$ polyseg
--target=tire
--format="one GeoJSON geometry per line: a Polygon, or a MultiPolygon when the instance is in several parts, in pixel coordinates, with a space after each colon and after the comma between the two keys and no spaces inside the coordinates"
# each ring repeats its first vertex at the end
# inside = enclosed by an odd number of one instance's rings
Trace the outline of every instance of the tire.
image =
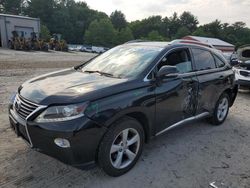
{"type": "Polygon", "coordinates": [[[215,107],[212,117],[210,118],[210,122],[214,125],[220,125],[224,122],[227,117],[229,111],[229,107],[230,101],[228,94],[224,93],[223,93],[218,100],[215,107]]]}
{"type": "Polygon", "coordinates": [[[98,163],[105,173],[111,176],[115,177],[120,176],[124,174],[130,170],[136,163],[141,155],[144,142],[144,131],[141,124],[133,118],[128,117],[124,117],[119,120],[113,124],[103,138],[100,144],[98,154],[98,163]],[[123,138],[128,141],[124,145],[123,138]],[[125,138],[127,134],[127,139],[125,138]]]}

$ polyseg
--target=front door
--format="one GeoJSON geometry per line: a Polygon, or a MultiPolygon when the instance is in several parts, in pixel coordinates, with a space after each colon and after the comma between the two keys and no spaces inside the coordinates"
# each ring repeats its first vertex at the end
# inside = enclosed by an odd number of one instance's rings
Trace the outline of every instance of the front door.
{"type": "Polygon", "coordinates": [[[182,120],[195,115],[197,106],[198,82],[197,78],[193,69],[190,52],[188,48],[178,48],[168,53],[162,60],[157,67],[158,71],[162,66],[167,65],[176,66],[179,72],[178,76],[174,78],[164,78],[160,80],[157,80],[156,95],[156,122],[157,128],[156,132],[159,132],[176,123],[182,120]]]}

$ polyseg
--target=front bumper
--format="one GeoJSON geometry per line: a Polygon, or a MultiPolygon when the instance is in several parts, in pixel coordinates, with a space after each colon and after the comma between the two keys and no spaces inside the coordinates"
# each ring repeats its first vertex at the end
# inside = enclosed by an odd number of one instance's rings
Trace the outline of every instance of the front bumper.
{"type": "MultiPolygon", "coordinates": [[[[250,76],[247,76],[241,75],[239,72],[242,70],[240,69],[235,69],[235,73],[236,71],[235,76],[236,82],[239,86],[244,87],[250,87],[250,76]]],[[[246,72],[249,72],[249,75],[250,75],[250,71],[243,70],[246,72]]]]}
{"type": "Polygon", "coordinates": [[[237,84],[241,87],[250,87],[250,81],[246,80],[240,80],[242,79],[238,80],[237,79],[237,84]]]}
{"type": "Polygon", "coordinates": [[[22,119],[15,111],[10,104],[9,111],[9,118],[11,126],[17,135],[23,138],[32,148],[37,150],[40,152],[53,157],[59,160],[64,163],[77,167],[82,168],[92,166],[95,162],[96,152],[101,139],[106,131],[106,128],[97,124],[88,118],[86,117],[81,117],[81,118],[69,121],[54,123],[36,123],[32,121],[22,119]],[[57,138],[62,138],[67,139],[70,143],[70,147],[64,148],[58,146],[53,142],[57,138]]]}

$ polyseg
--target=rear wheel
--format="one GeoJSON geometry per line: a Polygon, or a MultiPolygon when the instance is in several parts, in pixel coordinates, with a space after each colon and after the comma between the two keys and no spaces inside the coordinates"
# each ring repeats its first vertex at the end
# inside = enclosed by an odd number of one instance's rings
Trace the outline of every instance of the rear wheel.
{"type": "Polygon", "coordinates": [[[222,124],[225,120],[228,114],[229,110],[229,100],[230,102],[228,94],[224,93],[220,96],[220,97],[216,104],[213,114],[213,117],[212,115],[211,120],[212,124],[217,125],[218,125],[222,124]]]}
{"type": "Polygon", "coordinates": [[[100,145],[98,155],[98,161],[100,166],[108,175],[113,176],[119,176],[125,173],[131,169],[136,163],[141,154],[144,141],[144,132],[142,127],[139,122],[134,119],[129,117],[126,117],[121,119],[112,126],[104,137],[100,145]]]}

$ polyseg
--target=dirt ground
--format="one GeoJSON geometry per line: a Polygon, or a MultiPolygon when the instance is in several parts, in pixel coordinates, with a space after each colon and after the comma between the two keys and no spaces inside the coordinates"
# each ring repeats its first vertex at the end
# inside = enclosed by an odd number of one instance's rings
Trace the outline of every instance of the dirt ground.
{"type": "Polygon", "coordinates": [[[9,127],[7,108],[8,102],[11,95],[17,88],[24,81],[35,76],[65,67],[70,67],[88,59],[93,56],[92,54],[72,52],[73,53],[52,52],[48,53],[42,52],[18,52],[0,49],[0,187],[70,187],[117,187],[121,188],[126,187],[139,187],[194,188],[203,188],[212,187],[208,184],[213,183],[219,188],[250,188],[250,91],[244,91],[240,92],[236,100],[235,105],[231,108],[227,121],[221,126],[212,126],[205,121],[201,121],[183,126],[162,135],[154,139],[148,144],[146,144],[142,155],[136,166],[129,173],[117,178],[112,178],[106,175],[97,167],[87,171],[83,171],[66,165],[52,158],[32,150],[24,142],[21,138],[17,138],[13,132],[9,127]]]}

